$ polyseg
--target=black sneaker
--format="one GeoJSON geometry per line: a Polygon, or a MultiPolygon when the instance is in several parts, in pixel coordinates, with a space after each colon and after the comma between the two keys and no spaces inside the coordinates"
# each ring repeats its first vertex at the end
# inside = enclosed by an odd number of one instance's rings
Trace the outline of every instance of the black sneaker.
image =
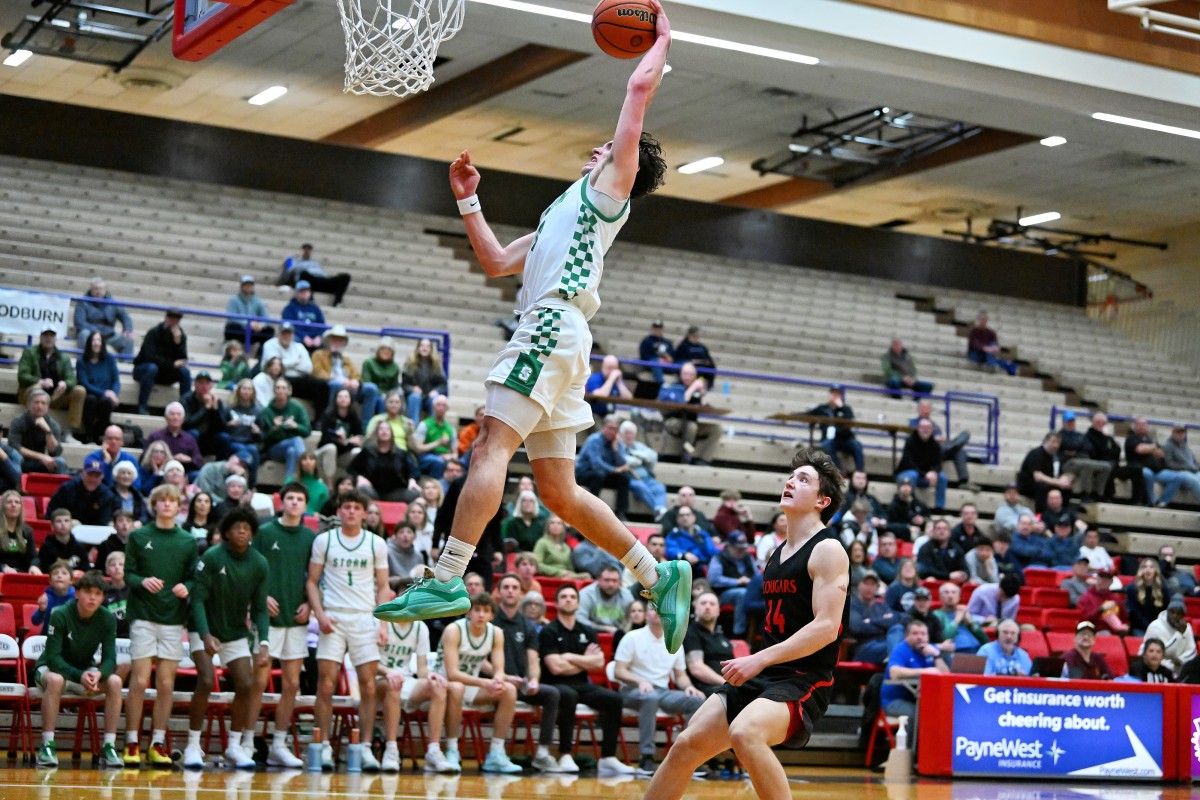
{"type": "Polygon", "coordinates": [[[657,768],[657,764],[651,756],[645,755],[640,758],[636,771],[636,775],[640,777],[648,777],[653,775],[657,768]]]}

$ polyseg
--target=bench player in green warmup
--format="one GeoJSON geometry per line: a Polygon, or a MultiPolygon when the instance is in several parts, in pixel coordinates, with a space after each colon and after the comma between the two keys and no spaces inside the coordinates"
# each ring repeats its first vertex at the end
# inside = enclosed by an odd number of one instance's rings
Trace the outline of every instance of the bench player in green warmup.
{"type": "Polygon", "coordinates": [[[388,621],[407,621],[467,613],[471,603],[461,578],[483,531],[501,502],[508,462],[524,442],[543,501],[556,514],[620,560],[639,580],[662,618],[668,650],[677,652],[686,633],[691,597],[691,566],[681,560],[659,564],[604,502],[577,485],[574,472],[575,432],[593,426],[592,411],[584,399],[592,337],[587,323],[600,307],[599,287],[605,254],[630,214],[629,200],[648,194],[661,185],[666,167],[659,144],[643,131],[643,120],[660,84],[671,40],[670,24],[658,0],[649,0],[656,14],[656,41],[642,58],[630,79],[612,140],[594,149],[579,178],[543,213],[537,229],[503,247],[483,216],[476,192],[481,177],[465,150],[450,168],[450,182],[474,250],[489,277],[522,274],[519,327],[489,373],[485,417],[473,449],[468,479],[456,508],[452,529],[431,577],[415,583],[404,595],[377,608],[375,616],[388,621]]]}
{"type": "Polygon", "coordinates": [[[42,690],[41,712],[43,740],[36,753],[36,764],[40,767],[58,767],[54,738],[59,708],[63,694],[85,697],[105,696],[104,715],[105,730],[99,762],[102,767],[122,767],[123,761],[115,746],[122,699],[122,680],[116,673],[116,618],[103,606],[105,583],[100,573],[93,571],[85,573],[76,583],[74,599],[52,610],[46,629],[45,649],[38,658],[31,677],[31,682],[42,690]],[[102,655],[97,666],[93,660],[98,649],[102,655]]]}

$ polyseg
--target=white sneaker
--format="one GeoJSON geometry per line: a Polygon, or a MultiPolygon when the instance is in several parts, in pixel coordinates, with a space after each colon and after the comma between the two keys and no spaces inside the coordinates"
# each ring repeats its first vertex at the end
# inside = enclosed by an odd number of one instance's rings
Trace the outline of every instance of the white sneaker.
{"type": "Polygon", "coordinates": [[[280,746],[272,746],[269,751],[267,761],[268,766],[275,766],[290,769],[302,769],[304,766],[304,762],[290,751],[285,744],[280,746]]]}
{"type": "Polygon", "coordinates": [[[75,437],[72,433],[68,432],[64,432],[61,441],[62,444],[75,445],[82,444],[82,442],[75,437]]]}
{"type": "Polygon", "coordinates": [[[242,749],[239,744],[231,743],[224,752],[224,757],[229,766],[238,769],[255,769],[257,765],[253,758],[242,749]]]}
{"type": "Polygon", "coordinates": [[[576,773],[580,772],[580,769],[574,760],[572,755],[568,753],[561,755],[558,761],[558,767],[560,772],[567,773],[576,773]]]}
{"type": "Polygon", "coordinates": [[[401,765],[400,757],[397,749],[385,749],[380,769],[386,773],[395,773],[400,771],[401,765]]]}
{"type": "Polygon", "coordinates": [[[601,759],[597,764],[597,772],[600,777],[604,777],[626,775],[634,775],[636,771],[635,768],[622,762],[615,757],[610,756],[601,759]]]}
{"type": "Polygon", "coordinates": [[[551,773],[561,772],[558,762],[554,757],[548,754],[535,757],[532,761],[532,767],[540,772],[551,773]]]}
{"type": "Polygon", "coordinates": [[[200,745],[188,745],[184,750],[181,763],[185,769],[204,769],[206,760],[204,751],[200,745]]]}
{"type": "Polygon", "coordinates": [[[322,770],[333,770],[335,766],[332,748],[330,742],[325,742],[322,751],[322,770]]]}
{"type": "Polygon", "coordinates": [[[424,769],[426,772],[447,773],[457,772],[453,765],[448,761],[444,753],[439,749],[427,751],[424,764],[424,769]]]}
{"type": "Polygon", "coordinates": [[[362,745],[361,756],[362,768],[364,771],[377,772],[380,770],[380,764],[369,745],[362,745]]]}

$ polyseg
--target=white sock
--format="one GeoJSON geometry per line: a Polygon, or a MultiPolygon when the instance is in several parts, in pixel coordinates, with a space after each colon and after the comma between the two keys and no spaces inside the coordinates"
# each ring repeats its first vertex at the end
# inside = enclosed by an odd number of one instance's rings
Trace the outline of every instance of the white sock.
{"type": "Polygon", "coordinates": [[[446,750],[450,752],[458,752],[458,745],[459,741],[457,736],[454,738],[447,738],[446,743],[446,750]]]}
{"type": "Polygon", "coordinates": [[[448,581],[454,577],[463,577],[469,561],[476,549],[475,545],[456,538],[452,536],[448,539],[434,568],[434,576],[436,580],[443,582],[448,581]]]}
{"type": "Polygon", "coordinates": [[[165,743],[165,729],[155,729],[153,732],[151,745],[161,744],[165,743]]]}
{"type": "Polygon", "coordinates": [[[287,731],[274,731],[272,742],[272,747],[286,748],[286,743],[287,731]]]}
{"type": "Polygon", "coordinates": [[[113,733],[103,733],[103,743],[115,745],[117,736],[115,732],[113,733]]]}
{"type": "Polygon", "coordinates": [[[254,752],[254,729],[250,729],[243,731],[242,736],[241,745],[242,749],[251,754],[254,752]]]}
{"type": "Polygon", "coordinates": [[[43,744],[54,743],[54,731],[43,731],[42,736],[43,744]]]}
{"type": "Polygon", "coordinates": [[[537,758],[549,757],[549,751],[547,746],[538,744],[536,751],[535,756],[537,758]]]}
{"type": "Polygon", "coordinates": [[[194,746],[199,747],[200,745],[200,739],[202,731],[198,730],[189,730],[188,735],[188,741],[187,746],[190,747],[194,746]]]}
{"type": "Polygon", "coordinates": [[[430,753],[440,752],[441,750],[440,743],[435,741],[430,741],[427,747],[427,752],[430,753]]]}
{"type": "Polygon", "coordinates": [[[505,740],[501,738],[497,738],[493,737],[491,740],[491,751],[502,754],[505,754],[505,740]]]}
{"type": "Polygon", "coordinates": [[[658,582],[658,576],[656,568],[657,562],[642,542],[637,542],[620,560],[634,575],[642,585],[648,588],[652,587],[658,582]]]}
{"type": "Polygon", "coordinates": [[[126,736],[126,740],[127,744],[135,744],[135,745],[139,743],[139,731],[127,730],[126,736]]]}
{"type": "Polygon", "coordinates": [[[385,752],[391,753],[398,752],[398,744],[395,740],[391,740],[386,743],[385,748],[385,752]]]}

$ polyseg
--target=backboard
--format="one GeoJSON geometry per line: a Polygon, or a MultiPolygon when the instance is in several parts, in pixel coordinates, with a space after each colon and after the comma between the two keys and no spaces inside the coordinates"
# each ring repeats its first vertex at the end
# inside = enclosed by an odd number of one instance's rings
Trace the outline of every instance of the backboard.
{"type": "Polygon", "coordinates": [[[295,0],[175,0],[176,7],[172,50],[177,59],[192,61],[202,60],[274,14],[292,4],[295,0]]]}

